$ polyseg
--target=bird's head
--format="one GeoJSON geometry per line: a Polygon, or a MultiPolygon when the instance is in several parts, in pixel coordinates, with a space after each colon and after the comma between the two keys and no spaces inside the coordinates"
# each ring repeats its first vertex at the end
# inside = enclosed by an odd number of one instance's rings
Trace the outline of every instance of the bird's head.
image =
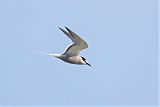
{"type": "Polygon", "coordinates": [[[81,56],[82,59],[86,65],[91,66],[84,57],[81,56]]]}

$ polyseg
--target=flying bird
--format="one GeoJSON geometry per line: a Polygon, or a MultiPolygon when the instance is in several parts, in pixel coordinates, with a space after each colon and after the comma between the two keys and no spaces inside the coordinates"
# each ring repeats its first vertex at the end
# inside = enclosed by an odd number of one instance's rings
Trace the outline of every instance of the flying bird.
{"type": "Polygon", "coordinates": [[[81,50],[88,48],[88,44],[81,38],[75,33],[68,28],[66,27],[65,26],[66,30],[63,29],[59,27],[59,28],[66,36],[72,40],[73,44],[71,45],[67,48],[66,49],[62,54],[52,54],[41,52],[39,53],[49,54],[47,55],[53,56],[62,60],[68,63],[72,64],[87,65],[91,66],[84,57],[80,56],[80,54],[79,54],[81,50]]]}

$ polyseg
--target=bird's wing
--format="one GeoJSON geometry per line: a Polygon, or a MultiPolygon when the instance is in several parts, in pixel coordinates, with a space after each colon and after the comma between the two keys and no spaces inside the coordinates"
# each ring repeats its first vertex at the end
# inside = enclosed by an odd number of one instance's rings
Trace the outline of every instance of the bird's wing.
{"type": "Polygon", "coordinates": [[[76,34],[68,28],[66,27],[64,27],[68,30],[66,31],[60,28],[60,30],[66,34],[73,42],[73,44],[68,47],[63,54],[66,54],[72,56],[79,54],[80,51],[84,49],[88,48],[88,47],[87,43],[76,34]]]}
{"type": "Polygon", "coordinates": [[[67,35],[67,37],[69,37],[72,41],[74,44],[76,42],[72,35],[71,35],[66,31],[59,27],[59,28],[63,33],[67,35]]]}

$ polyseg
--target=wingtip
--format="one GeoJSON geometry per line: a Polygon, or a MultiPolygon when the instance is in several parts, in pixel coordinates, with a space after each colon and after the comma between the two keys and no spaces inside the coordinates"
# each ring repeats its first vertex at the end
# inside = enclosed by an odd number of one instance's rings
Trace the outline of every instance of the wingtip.
{"type": "MultiPolygon", "coordinates": [[[[61,27],[57,27],[61,30],[63,29],[61,27]]],[[[69,28],[65,26],[64,27],[69,30],[69,28]]]]}
{"type": "MultiPolygon", "coordinates": [[[[69,28],[65,26],[64,26],[68,31],[69,29],[69,28]]],[[[60,27],[57,27],[61,30],[64,30],[60,27]]]]}
{"type": "Polygon", "coordinates": [[[57,27],[61,30],[63,28],[59,27],[57,27]]]}
{"type": "Polygon", "coordinates": [[[64,26],[68,31],[69,29],[69,28],[65,26],[64,26]]]}

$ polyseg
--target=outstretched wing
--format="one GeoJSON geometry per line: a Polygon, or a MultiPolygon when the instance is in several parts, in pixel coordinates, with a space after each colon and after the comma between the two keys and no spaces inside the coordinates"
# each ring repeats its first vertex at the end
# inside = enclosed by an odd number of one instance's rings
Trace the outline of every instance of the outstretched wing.
{"type": "Polygon", "coordinates": [[[67,37],[69,37],[72,41],[74,44],[76,42],[72,35],[71,35],[66,31],[59,27],[59,28],[63,33],[67,35],[67,37]]]}
{"type": "Polygon", "coordinates": [[[61,28],[58,28],[64,33],[72,40],[73,44],[68,47],[63,54],[68,54],[66,55],[73,56],[79,54],[80,51],[84,49],[88,48],[88,46],[86,42],[75,33],[69,29],[70,28],[64,27],[68,30],[66,31],[61,28]]]}

